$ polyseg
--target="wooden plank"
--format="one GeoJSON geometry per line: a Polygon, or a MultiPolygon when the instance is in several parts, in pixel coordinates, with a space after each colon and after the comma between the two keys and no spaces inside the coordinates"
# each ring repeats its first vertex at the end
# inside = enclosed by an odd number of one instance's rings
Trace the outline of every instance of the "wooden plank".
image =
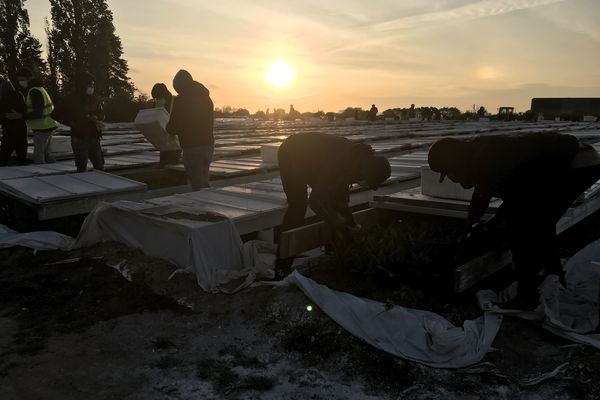
{"type": "MultiPolygon", "coordinates": [[[[323,222],[316,223],[283,232],[280,239],[279,248],[280,258],[288,258],[331,242],[331,233],[328,225],[323,222]]],[[[353,213],[353,216],[356,223],[365,226],[374,225],[378,219],[378,213],[377,209],[371,208],[353,213]]]]}
{"type": "MultiPolygon", "coordinates": [[[[466,290],[487,277],[507,266],[511,264],[512,258],[509,250],[501,252],[489,252],[455,269],[454,277],[455,283],[455,291],[459,293],[466,290]]],[[[569,209],[557,224],[557,235],[580,222],[592,214],[600,209],[600,196],[597,196],[584,203],[569,209]]]]}
{"type": "Polygon", "coordinates": [[[470,261],[454,270],[454,288],[455,292],[460,293],[466,290],[492,274],[509,265],[512,261],[512,257],[510,251],[506,250],[504,251],[497,251],[489,252],[481,256],[470,261]]]}

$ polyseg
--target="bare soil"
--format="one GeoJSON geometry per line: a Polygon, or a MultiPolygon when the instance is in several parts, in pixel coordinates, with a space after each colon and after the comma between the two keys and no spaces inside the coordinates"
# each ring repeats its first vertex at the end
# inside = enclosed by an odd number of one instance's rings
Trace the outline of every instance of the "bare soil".
{"type": "MultiPolygon", "coordinates": [[[[401,360],[372,348],[344,331],[318,309],[307,311],[308,299],[294,287],[255,287],[233,295],[212,295],[201,292],[191,274],[175,273],[175,266],[113,242],[73,252],[41,252],[36,254],[22,247],[0,251],[0,400],[55,399],[513,399],[600,399],[600,383],[597,378],[600,360],[596,349],[570,343],[543,330],[535,323],[506,317],[491,352],[476,369],[440,370],[401,360]],[[528,387],[525,382],[565,364],[558,376],[528,387]]],[[[356,270],[325,262],[304,272],[311,278],[335,288],[388,303],[434,310],[457,324],[480,315],[471,292],[464,296],[437,295],[408,284],[381,285],[376,278],[368,280],[356,270]]],[[[568,255],[599,236],[596,218],[563,236],[562,251],[568,255]]]]}

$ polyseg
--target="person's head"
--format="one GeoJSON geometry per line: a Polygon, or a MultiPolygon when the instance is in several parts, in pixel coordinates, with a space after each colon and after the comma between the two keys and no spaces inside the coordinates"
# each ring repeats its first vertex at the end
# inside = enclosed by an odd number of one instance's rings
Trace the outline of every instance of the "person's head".
{"type": "Polygon", "coordinates": [[[447,175],[453,181],[461,184],[466,190],[474,186],[473,174],[469,167],[470,151],[470,144],[464,141],[452,138],[444,138],[434,143],[429,149],[428,160],[430,168],[434,171],[440,173],[440,182],[442,182],[447,175]]]}
{"type": "Polygon", "coordinates": [[[22,67],[17,70],[16,74],[16,78],[17,82],[22,89],[26,89],[29,85],[29,83],[33,80],[34,76],[32,70],[26,67],[22,67]]]}
{"type": "Polygon", "coordinates": [[[151,95],[154,100],[163,100],[168,98],[172,96],[172,95],[165,84],[163,83],[157,83],[152,87],[151,94],[151,95]]]}
{"type": "Polygon", "coordinates": [[[77,76],[76,83],[76,90],[80,93],[92,96],[95,92],[95,78],[89,71],[84,71],[77,76]]]}
{"type": "Polygon", "coordinates": [[[389,178],[391,174],[391,167],[386,157],[370,154],[362,157],[359,161],[360,180],[358,182],[361,186],[376,189],[378,186],[389,178]]]}
{"type": "Polygon", "coordinates": [[[188,71],[181,69],[175,76],[173,80],[173,87],[177,93],[181,93],[181,92],[186,90],[186,88],[190,87],[194,83],[192,76],[188,71]]]}

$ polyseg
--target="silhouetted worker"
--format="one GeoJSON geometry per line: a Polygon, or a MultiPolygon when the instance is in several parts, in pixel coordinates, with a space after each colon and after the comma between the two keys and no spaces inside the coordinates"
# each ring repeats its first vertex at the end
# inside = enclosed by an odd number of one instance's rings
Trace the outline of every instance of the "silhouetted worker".
{"type": "MultiPolygon", "coordinates": [[[[154,107],[156,108],[163,107],[170,114],[172,111],[175,98],[164,83],[156,83],[151,90],[151,95],[154,100],[154,107]]],[[[182,150],[171,150],[169,151],[160,151],[160,155],[159,166],[172,165],[180,164],[182,150]]]]}
{"type": "Polygon", "coordinates": [[[282,224],[282,232],[299,226],[303,223],[308,203],[315,214],[330,226],[335,239],[347,239],[355,223],[349,208],[349,185],[357,183],[374,189],[390,176],[390,165],[385,157],[376,156],[369,145],[355,143],[345,138],[328,134],[311,132],[295,134],[287,138],[279,148],[278,157],[281,178],[288,205],[282,224]],[[311,186],[310,198],[307,199],[307,186],[311,186]]]}
{"type": "Polygon", "coordinates": [[[41,81],[35,77],[30,69],[23,67],[18,70],[16,75],[18,83],[25,99],[26,109],[25,118],[28,128],[33,131],[34,143],[34,163],[39,164],[56,162],[51,155],[51,148],[52,136],[58,125],[58,123],[51,117],[54,110],[54,105],[50,96],[47,91],[43,88],[41,81]]]}
{"type": "Polygon", "coordinates": [[[77,172],[83,172],[87,171],[88,160],[90,160],[95,170],[104,170],[104,158],[101,146],[102,127],[101,123],[105,116],[102,105],[98,97],[95,93],[95,79],[93,75],[88,72],[82,72],[76,79],[75,86],[75,90],[65,101],[65,105],[59,114],[59,120],[66,125],[70,126],[71,143],[74,155],[77,172]]]}
{"type": "Polygon", "coordinates": [[[536,133],[516,136],[487,136],[465,141],[450,138],[446,138],[434,143],[429,152],[429,163],[433,171],[441,173],[440,182],[445,176],[467,188],[475,188],[470,204],[467,222],[467,231],[474,233],[501,227],[505,227],[519,284],[519,296],[529,307],[537,304],[538,271],[544,269],[546,274],[555,274],[564,279],[557,246],[556,223],[579,195],[600,178],[600,162],[597,152],[590,146],[581,144],[574,136],[551,133],[536,133]],[[479,223],[488,207],[491,197],[501,198],[503,202],[495,216],[486,223],[479,223]]]}
{"type": "Polygon", "coordinates": [[[374,103],[368,113],[368,117],[369,121],[376,121],[377,113],[378,115],[378,110],[374,103]]]}
{"type": "Polygon", "coordinates": [[[16,91],[10,82],[0,79],[0,122],[2,126],[2,137],[0,147],[0,166],[6,166],[13,152],[17,153],[16,154],[18,166],[27,164],[27,126],[25,120],[26,106],[22,95],[16,91]]]}
{"type": "Polygon", "coordinates": [[[214,138],[213,134],[214,118],[214,106],[209,94],[209,90],[202,84],[194,81],[190,73],[181,69],[174,78],[173,85],[178,94],[173,103],[173,107],[167,129],[168,133],[178,135],[183,154],[183,163],[193,190],[209,187],[209,170],[214,151],[214,138]]]}

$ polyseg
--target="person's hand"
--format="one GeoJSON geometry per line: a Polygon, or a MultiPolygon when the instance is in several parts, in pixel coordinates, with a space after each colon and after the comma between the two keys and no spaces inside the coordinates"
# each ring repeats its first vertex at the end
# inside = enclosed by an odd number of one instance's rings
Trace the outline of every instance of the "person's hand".
{"type": "Polygon", "coordinates": [[[5,118],[9,120],[14,120],[21,119],[23,116],[24,115],[13,110],[11,110],[11,112],[5,114],[5,118]]]}

